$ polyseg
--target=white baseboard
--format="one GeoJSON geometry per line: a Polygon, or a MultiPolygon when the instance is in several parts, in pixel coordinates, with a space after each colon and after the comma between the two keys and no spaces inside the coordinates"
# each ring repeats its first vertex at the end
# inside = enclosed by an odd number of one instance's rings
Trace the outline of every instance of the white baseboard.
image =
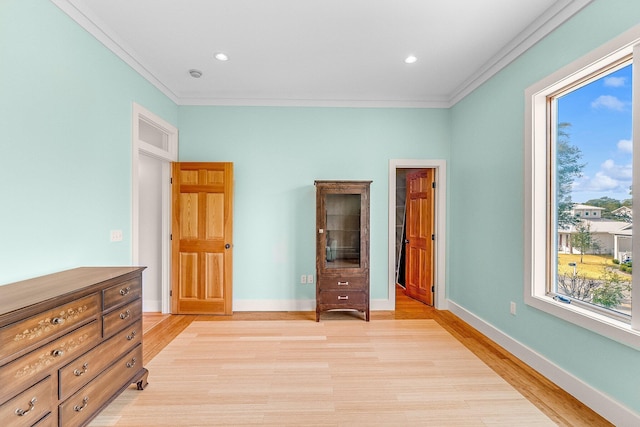
{"type": "Polygon", "coordinates": [[[527,364],[589,407],[616,426],[640,426],[640,414],[635,412],[561,368],[532,349],[519,342],[449,299],[448,304],[450,311],[527,364]]]}
{"type": "MultiPolygon", "coordinates": [[[[316,307],[316,303],[315,299],[299,300],[244,300],[234,299],[233,304],[233,312],[256,311],[315,311],[316,307]]],[[[370,311],[380,311],[395,310],[394,303],[386,299],[380,299],[370,301],[370,311]]]]}

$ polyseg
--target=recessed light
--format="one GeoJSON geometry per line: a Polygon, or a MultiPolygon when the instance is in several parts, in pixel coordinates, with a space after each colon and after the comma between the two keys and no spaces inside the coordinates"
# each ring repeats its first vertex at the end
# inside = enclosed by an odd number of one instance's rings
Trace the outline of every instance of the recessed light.
{"type": "Polygon", "coordinates": [[[215,58],[220,61],[226,61],[229,59],[227,55],[226,54],[222,52],[219,52],[215,54],[215,58]]]}
{"type": "Polygon", "coordinates": [[[412,64],[416,62],[417,61],[417,57],[413,55],[410,55],[405,58],[404,62],[408,64],[412,64]]]}
{"type": "Polygon", "coordinates": [[[192,69],[188,71],[192,78],[199,78],[201,77],[203,73],[200,70],[192,69]]]}

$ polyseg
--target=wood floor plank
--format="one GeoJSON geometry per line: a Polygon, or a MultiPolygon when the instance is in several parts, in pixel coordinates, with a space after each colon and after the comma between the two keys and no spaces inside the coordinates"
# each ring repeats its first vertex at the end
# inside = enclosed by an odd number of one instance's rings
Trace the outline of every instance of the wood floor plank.
{"type": "Polygon", "coordinates": [[[499,346],[447,311],[438,311],[405,297],[399,289],[395,312],[371,312],[371,322],[365,322],[355,313],[336,312],[324,313],[321,323],[316,323],[314,312],[260,313],[236,313],[231,316],[150,316],[145,327],[144,361],[150,370],[149,387],[142,392],[132,389],[126,391],[92,422],[91,426],[236,425],[286,426],[419,425],[460,426],[511,425],[610,426],[608,422],[499,346]]]}

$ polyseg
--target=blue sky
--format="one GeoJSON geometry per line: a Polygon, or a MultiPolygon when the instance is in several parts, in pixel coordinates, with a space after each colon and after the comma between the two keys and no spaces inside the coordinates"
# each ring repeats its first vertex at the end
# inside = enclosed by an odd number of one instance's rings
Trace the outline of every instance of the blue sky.
{"type": "Polygon", "coordinates": [[[571,144],[580,148],[582,155],[582,163],[586,163],[583,172],[583,177],[574,182],[572,201],[579,203],[605,196],[620,200],[630,199],[629,188],[631,184],[632,160],[632,110],[632,66],[628,65],[589,84],[559,98],[557,102],[559,122],[572,123],[568,131],[571,144]]]}

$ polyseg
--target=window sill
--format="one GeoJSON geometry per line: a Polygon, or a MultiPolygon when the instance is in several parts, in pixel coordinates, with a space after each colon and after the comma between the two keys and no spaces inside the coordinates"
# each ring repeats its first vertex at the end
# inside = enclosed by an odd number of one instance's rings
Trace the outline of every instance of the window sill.
{"type": "Polygon", "coordinates": [[[530,306],[564,320],[613,340],[619,342],[635,349],[640,350],[640,331],[632,329],[630,325],[624,322],[616,320],[600,314],[575,305],[558,302],[547,296],[542,297],[525,295],[525,303],[530,306]]]}

